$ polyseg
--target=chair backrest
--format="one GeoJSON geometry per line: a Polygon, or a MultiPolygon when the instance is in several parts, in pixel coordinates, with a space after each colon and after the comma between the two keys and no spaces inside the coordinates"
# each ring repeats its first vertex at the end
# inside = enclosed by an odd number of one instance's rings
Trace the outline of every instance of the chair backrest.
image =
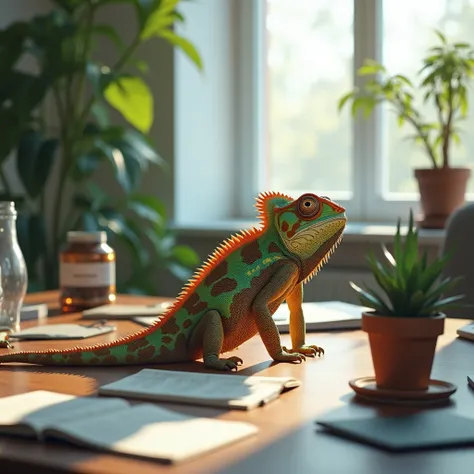
{"type": "MultiPolygon", "coordinates": [[[[452,251],[452,257],[446,266],[443,273],[443,277],[451,277],[462,276],[464,279],[444,296],[451,296],[459,294],[464,294],[465,298],[460,302],[469,304],[474,306],[474,203],[463,206],[454,211],[448,220],[445,227],[445,237],[440,249],[441,254],[452,251]]],[[[446,311],[447,317],[456,318],[474,319],[474,307],[472,308],[453,308],[446,311]]]]}

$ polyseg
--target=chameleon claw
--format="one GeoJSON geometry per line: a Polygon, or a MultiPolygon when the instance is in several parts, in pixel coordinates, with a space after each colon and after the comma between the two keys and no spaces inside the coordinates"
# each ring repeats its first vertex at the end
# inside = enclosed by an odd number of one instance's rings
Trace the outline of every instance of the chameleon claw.
{"type": "Polygon", "coordinates": [[[320,356],[324,354],[324,349],[321,347],[314,345],[304,345],[295,349],[288,349],[285,347],[283,347],[284,350],[290,353],[298,353],[303,354],[307,356],[313,357],[320,356]]]}
{"type": "Polygon", "coordinates": [[[226,359],[224,358],[221,359],[216,356],[212,355],[213,356],[208,356],[205,360],[206,367],[212,369],[222,371],[228,371],[237,370],[238,366],[243,364],[243,360],[239,357],[235,356],[230,357],[226,359]]]}
{"type": "Polygon", "coordinates": [[[282,362],[298,362],[300,363],[306,360],[306,358],[304,354],[296,352],[292,352],[288,351],[284,348],[282,348],[282,351],[277,354],[273,357],[274,360],[282,362]]]}

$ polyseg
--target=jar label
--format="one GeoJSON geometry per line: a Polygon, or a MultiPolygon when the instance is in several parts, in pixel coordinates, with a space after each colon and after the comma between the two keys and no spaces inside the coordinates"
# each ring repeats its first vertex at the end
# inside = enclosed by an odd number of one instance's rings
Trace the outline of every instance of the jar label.
{"type": "Polygon", "coordinates": [[[68,263],[60,262],[60,286],[65,287],[87,287],[108,286],[115,285],[116,281],[115,266],[115,261],[110,262],[98,263],[68,263]]]}

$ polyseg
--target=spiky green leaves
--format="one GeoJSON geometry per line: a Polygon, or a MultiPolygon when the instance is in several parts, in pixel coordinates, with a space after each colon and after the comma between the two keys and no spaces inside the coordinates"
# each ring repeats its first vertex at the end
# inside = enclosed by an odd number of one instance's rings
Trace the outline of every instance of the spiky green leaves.
{"type": "Polygon", "coordinates": [[[386,247],[382,246],[386,261],[382,262],[377,259],[373,252],[369,252],[367,257],[368,265],[379,287],[379,291],[368,287],[364,289],[351,282],[351,286],[358,293],[361,304],[373,308],[377,314],[389,316],[412,317],[427,317],[459,305],[458,301],[462,299],[465,295],[459,295],[443,298],[443,295],[449,293],[460,281],[461,277],[453,278],[448,277],[440,280],[444,266],[452,255],[448,254],[444,255],[429,263],[425,252],[420,258],[419,251],[418,232],[414,226],[412,210],[410,212],[408,228],[404,241],[402,239],[399,219],[393,245],[393,255],[386,247]]]}

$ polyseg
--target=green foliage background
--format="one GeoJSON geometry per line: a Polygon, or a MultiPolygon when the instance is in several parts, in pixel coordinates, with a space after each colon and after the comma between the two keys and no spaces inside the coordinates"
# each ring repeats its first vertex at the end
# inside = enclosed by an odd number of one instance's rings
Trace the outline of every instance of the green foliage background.
{"type": "Polygon", "coordinates": [[[51,0],[52,7],[49,13],[13,23],[0,32],[0,125],[2,132],[0,143],[0,178],[3,191],[0,200],[14,200],[19,210],[17,225],[19,241],[27,263],[29,278],[29,291],[56,288],[58,283],[58,255],[68,230],[106,230],[111,244],[130,254],[133,268],[126,280],[118,282],[118,291],[157,293],[153,275],[158,268],[166,268],[183,280],[199,262],[196,254],[190,247],[176,245],[175,237],[168,227],[166,212],[162,202],[155,196],[140,192],[141,177],[151,167],[161,167],[166,173],[166,163],[158,154],[149,134],[153,122],[154,98],[147,84],[147,64],[136,57],[137,48],[150,41],[163,41],[182,50],[199,69],[203,67],[199,54],[190,42],[173,31],[174,24],[185,20],[178,10],[180,0],[51,0]],[[99,23],[98,16],[102,10],[119,4],[129,6],[134,14],[137,27],[135,35],[128,44],[112,23],[99,23]],[[5,159],[15,152],[16,169],[25,191],[22,195],[15,194],[4,172],[5,159]],[[111,40],[117,50],[117,62],[108,64],[95,59],[97,43],[102,37],[111,40]],[[46,118],[47,102],[51,98],[54,103],[59,125],[53,126],[46,118]],[[111,175],[117,184],[118,192],[108,193],[99,184],[111,175]],[[111,122],[110,115],[111,110],[118,111],[128,125],[120,126],[111,122]],[[33,62],[38,72],[27,72],[18,66],[26,58],[33,62]],[[45,221],[46,209],[54,205],[51,222],[45,221]],[[57,171],[57,180],[52,178],[57,171]]]}

